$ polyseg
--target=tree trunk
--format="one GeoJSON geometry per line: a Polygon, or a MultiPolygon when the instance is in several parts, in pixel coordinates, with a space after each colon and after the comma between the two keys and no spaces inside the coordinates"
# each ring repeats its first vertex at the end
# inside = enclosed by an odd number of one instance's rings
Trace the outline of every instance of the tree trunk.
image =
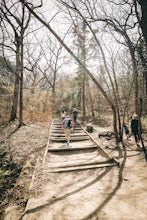
{"type": "Polygon", "coordinates": [[[20,70],[20,55],[19,57],[20,53],[20,45],[21,44],[17,43],[16,48],[16,63],[15,78],[14,87],[13,100],[11,114],[9,121],[14,121],[17,117],[18,100],[19,92],[19,78],[20,78],[19,76],[20,72],[19,74],[20,70]]]}
{"type": "Polygon", "coordinates": [[[141,27],[144,38],[146,43],[146,48],[147,46],[147,1],[145,0],[140,0],[139,2],[141,6],[142,15],[141,20],[141,27]]]}
{"type": "Polygon", "coordinates": [[[21,63],[20,74],[21,72],[20,77],[20,99],[19,102],[20,100],[19,107],[19,126],[20,128],[23,124],[23,40],[21,40],[21,51],[20,55],[21,59],[21,63]]]}
{"type": "Polygon", "coordinates": [[[93,101],[90,89],[89,84],[88,78],[87,80],[87,90],[90,104],[91,114],[93,118],[95,116],[94,112],[94,108],[93,101]]]}
{"type": "Polygon", "coordinates": [[[140,0],[139,3],[141,7],[142,16],[141,17],[140,25],[144,39],[145,43],[146,50],[145,53],[146,53],[143,59],[146,59],[141,61],[144,61],[142,62],[143,66],[143,75],[145,91],[144,96],[145,94],[144,101],[144,112],[147,113],[147,61],[146,57],[147,51],[147,0],[140,0]]]}
{"type": "MultiPolygon", "coordinates": [[[[83,122],[85,119],[86,114],[85,101],[85,81],[83,78],[82,87],[82,108],[83,106],[82,116],[83,122]]],[[[84,76],[84,78],[85,78],[85,77],[84,76]]]]}
{"type": "Polygon", "coordinates": [[[80,109],[81,109],[81,95],[82,91],[81,93],[82,90],[80,85],[79,90],[77,96],[77,108],[80,109]]]}
{"type": "Polygon", "coordinates": [[[52,101],[51,106],[51,112],[53,118],[55,115],[55,90],[53,86],[52,91],[51,103],[52,101]]]}
{"type": "Polygon", "coordinates": [[[117,122],[117,115],[116,110],[114,105],[111,106],[111,107],[113,114],[113,126],[114,132],[116,139],[116,145],[118,145],[118,144],[121,140],[120,132],[118,135],[117,122]]]}

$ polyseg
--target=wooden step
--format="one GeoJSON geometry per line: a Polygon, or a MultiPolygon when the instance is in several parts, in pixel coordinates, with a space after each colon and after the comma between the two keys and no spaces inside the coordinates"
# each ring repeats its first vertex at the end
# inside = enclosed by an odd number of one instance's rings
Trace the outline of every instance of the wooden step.
{"type": "MultiPolygon", "coordinates": [[[[55,122],[52,124],[58,126],[62,125],[62,122],[55,122]]],[[[79,123],[75,123],[74,125],[76,126],[80,126],[79,123]]]]}
{"type": "MultiPolygon", "coordinates": [[[[60,133],[58,134],[62,133],[61,134],[65,132],[61,129],[52,129],[52,133],[60,133]]],[[[72,130],[72,133],[83,133],[83,130],[79,129],[80,130],[74,130],[76,129],[72,130]]]]}
{"type": "MultiPolygon", "coordinates": [[[[53,130],[62,130],[63,129],[62,126],[58,127],[57,126],[53,126],[52,129],[53,130]]],[[[80,128],[82,127],[74,127],[74,130],[84,130],[80,128]]]]}
{"type": "MultiPolygon", "coordinates": [[[[70,137],[88,137],[88,135],[84,133],[72,133],[71,132],[70,137]]],[[[65,136],[64,132],[62,135],[62,133],[58,134],[57,133],[53,133],[52,132],[51,137],[65,137],[65,136]]]]}
{"type": "Polygon", "coordinates": [[[98,146],[96,145],[92,146],[90,146],[82,147],[78,146],[80,147],[65,147],[67,146],[60,148],[50,148],[49,147],[48,152],[55,152],[68,151],[68,152],[71,151],[75,151],[84,150],[82,151],[91,150],[97,150],[98,148],[98,146]]]}
{"type": "Polygon", "coordinates": [[[101,164],[110,163],[114,163],[114,162],[113,158],[109,159],[106,158],[101,156],[101,154],[98,154],[97,157],[92,157],[88,159],[87,159],[86,155],[85,158],[80,158],[82,159],[78,158],[77,160],[61,161],[59,161],[55,163],[51,164],[53,163],[49,164],[51,163],[48,164],[49,168],[55,169],[57,168],[61,168],[74,167],[72,166],[77,167],[81,166],[94,165],[101,164]]]}
{"type": "MultiPolygon", "coordinates": [[[[89,137],[87,136],[82,137],[78,136],[80,137],[71,137],[70,140],[73,141],[80,141],[89,140],[89,137]]],[[[58,138],[55,137],[51,137],[51,141],[60,142],[66,142],[66,138],[62,137],[56,137],[58,138]]]]}
{"type": "Polygon", "coordinates": [[[93,165],[89,165],[85,166],[86,165],[82,166],[80,166],[74,167],[76,166],[71,167],[61,168],[49,170],[50,173],[64,172],[77,171],[89,169],[93,169],[105,167],[110,167],[118,165],[115,163],[102,163],[104,164],[99,164],[95,165],[91,164],[93,165]]]}

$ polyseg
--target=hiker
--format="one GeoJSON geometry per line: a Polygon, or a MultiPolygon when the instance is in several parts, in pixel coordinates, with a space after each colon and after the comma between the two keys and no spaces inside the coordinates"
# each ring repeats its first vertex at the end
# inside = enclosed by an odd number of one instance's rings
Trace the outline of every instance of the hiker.
{"type": "Polygon", "coordinates": [[[76,123],[78,114],[78,112],[76,108],[74,108],[73,111],[73,117],[74,123],[76,123]]]}
{"type": "Polygon", "coordinates": [[[129,126],[127,122],[124,122],[123,127],[124,128],[127,139],[128,141],[130,136],[129,131],[129,126]]]}
{"type": "Polygon", "coordinates": [[[67,141],[67,145],[69,146],[70,139],[71,129],[73,129],[73,125],[72,121],[69,116],[68,113],[65,118],[62,122],[62,127],[64,131],[65,136],[67,141]]]}
{"type": "Polygon", "coordinates": [[[134,136],[135,141],[137,145],[137,146],[141,146],[139,145],[141,134],[141,128],[139,119],[137,114],[135,114],[132,116],[131,125],[131,129],[134,136]]]}
{"type": "Polygon", "coordinates": [[[62,110],[61,113],[61,119],[63,122],[64,118],[65,120],[66,114],[65,110],[62,110]]]}

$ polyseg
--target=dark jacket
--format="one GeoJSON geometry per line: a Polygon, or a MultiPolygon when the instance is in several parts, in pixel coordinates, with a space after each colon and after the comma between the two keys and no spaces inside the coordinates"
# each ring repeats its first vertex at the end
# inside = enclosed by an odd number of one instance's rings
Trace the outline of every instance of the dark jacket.
{"type": "Polygon", "coordinates": [[[131,124],[131,129],[133,134],[137,134],[141,132],[140,128],[140,124],[138,119],[132,119],[131,124]]]}

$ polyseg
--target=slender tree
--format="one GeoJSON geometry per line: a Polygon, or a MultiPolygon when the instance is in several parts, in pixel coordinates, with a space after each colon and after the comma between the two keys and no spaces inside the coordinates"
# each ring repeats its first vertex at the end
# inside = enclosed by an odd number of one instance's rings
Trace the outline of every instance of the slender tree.
{"type": "Polygon", "coordinates": [[[142,32],[143,37],[143,39],[141,35],[140,40],[140,42],[137,48],[137,49],[142,66],[142,71],[144,82],[144,86],[145,90],[144,95],[144,109],[146,113],[147,111],[147,1],[143,0],[134,0],[135,10],[136,16],[138,20],[138,22],[142,32]],[[140,7],[138,7],[140,4],[141,9],[137,9],[140,7]]]}
{"type": "MultiPolygon", "coordinates": [[[[18,101],[18,97],[20,97],[19,100],[19,126],[22,126],[23,122],[23,52],[24,54],[23,47],[24,34],[27,27],[28,27],[31,16],[31,14],[25,11],[25,8],[23,4],[18,2],[13,1],[9,2],[5,0],[1,2],[1,9],[0,7],[1,13],[5,18],[4,22],[5,22],[4,26],[7,27],[7,23],[10,26],[13,32],[13,38],[14,38],[13,42],[16,48],[16,61],[15,80],[14,89],[13,100],[12,109],[10,119],[10,121],[14,121],[16,119],[17,115],[18,101]],[[28,15],[27,17],[26,19],[26,15],[28,15]]],[[[8,28],[5,30],[9,32],[8,28]]]]}
{"type": "Polygon", "coordinates": [[[138,0],[137,2],[140,4],[141,8],[141,13],[142,11],[141,17],[140,24],[142,31],[146,44],[147,47],[147,1],[145,0],[138,0]]]}
{"type": "Polygon", "coordinates": [[[114,131],[116,136],[116,140],[117,140],[118,134],[117,126],[116,121],[117,121],[116,112],[115,106],[112,101],[109,97],[105,91],[93,75],[86,67],[83,63],[73,52],[63,41],[51,27],[51,26],[42,19],[33,9],[33,8],[28,5],[26,1],[25,3],[23,0],[19,0],[24,3],[24,4],[28,9],[42,24],[53,34],[66,50],[70,53],[72,57],[76,59],[77,61],[82,67],[85,73],[89,75],[90,79],[91,78],[98,88],[102,93],[105,98],[110,106],[113,112],[114,121],[113,119],[114,131]]]}

